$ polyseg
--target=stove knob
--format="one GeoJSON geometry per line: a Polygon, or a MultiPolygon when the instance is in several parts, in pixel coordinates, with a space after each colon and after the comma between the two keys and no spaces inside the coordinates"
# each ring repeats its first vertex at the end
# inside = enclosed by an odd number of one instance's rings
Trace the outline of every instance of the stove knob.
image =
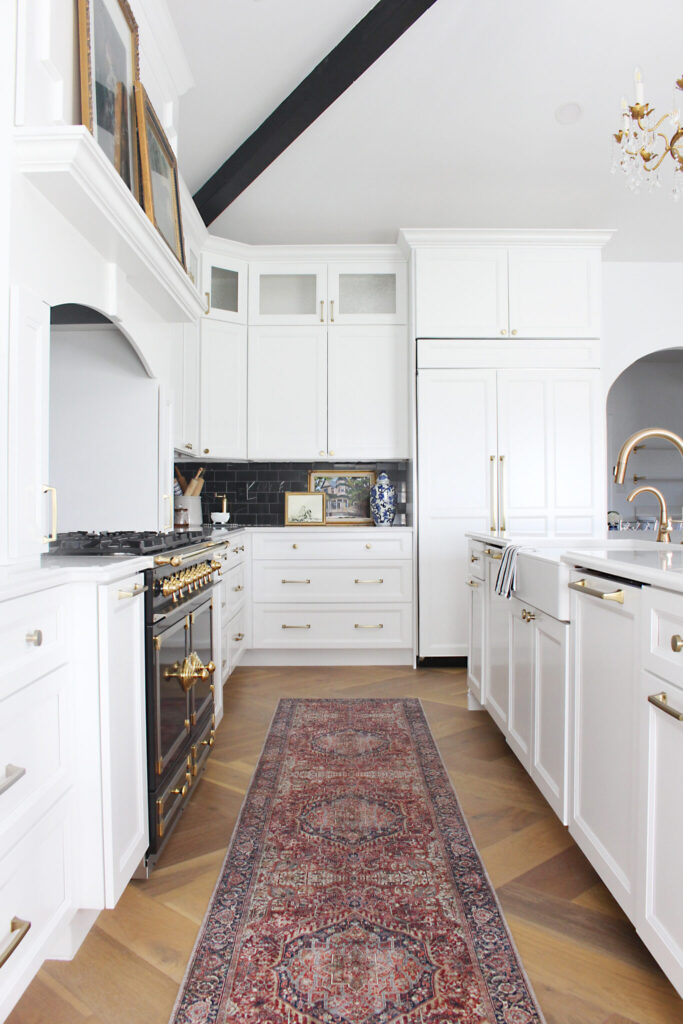
{"type": "Polygon", "coordinates": [[[210,566],[212,570],[220,570],[222,567],[222,562],[218,560],[215,559],[211,561],[210,566]]]}

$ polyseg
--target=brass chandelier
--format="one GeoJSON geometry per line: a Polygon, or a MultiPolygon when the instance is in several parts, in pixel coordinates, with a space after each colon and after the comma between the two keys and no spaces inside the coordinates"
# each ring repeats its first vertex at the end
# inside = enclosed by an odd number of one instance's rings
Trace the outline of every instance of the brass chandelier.
{"type": "Polygon", "coordinates": [[[621,102],[621,127],[613,136],[615,141],[612,174],[620,170],[626,175],[628,188],[637,193],[645,183],[649,192],[661,186],[660,168],[669,154],[675,163],[672,193],[674,200],[678,201],[683,190],[683,129],[680,124],[681,118],[680,104],[683,92],[683,75],[675,82],[673,110],[656,120],[654,109],[644,100],[644,87],[640,70],[636,68],[634,73],[635,85],[635,102],[630,106],[624,97],[621,102]],[[668,130],[673,133],[668,137],[668,130]]]}

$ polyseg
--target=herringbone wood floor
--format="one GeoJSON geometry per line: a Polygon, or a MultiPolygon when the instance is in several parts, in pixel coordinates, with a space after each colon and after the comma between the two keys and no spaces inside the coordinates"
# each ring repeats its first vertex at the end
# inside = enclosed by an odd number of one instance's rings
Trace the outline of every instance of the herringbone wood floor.
{"type": "Polygon", "coordinates": [[[293,669],[238,669],[225,688],[226,712],[206,774],[150,880],[130,884],[115,910],[102,912],[73,962],[47,962],[9,1018],[8,1024],[166,1024],[202,917],[213,889],[234,824],[279,696],[419,696],[425,711],[541,1005],[549,1024],[672,1024],[683,1021],[683,1003],[645,949],[630,924],[517,761],[486,712],[467,712],[465,670],[374,668],[293,669]]]}

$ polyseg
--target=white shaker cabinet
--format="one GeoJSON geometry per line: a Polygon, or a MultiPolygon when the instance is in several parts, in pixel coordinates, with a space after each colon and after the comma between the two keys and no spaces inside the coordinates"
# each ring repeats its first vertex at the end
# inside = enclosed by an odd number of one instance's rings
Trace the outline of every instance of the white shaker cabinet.
{"type": "Polygon", "coordinates": [[[249,324],[279,326],[294,325],[305,326],[326,325],[328,321],[327,306],[327,266],[323,263],[285,263],[251,262],[249,277],[249,324]]]}
{"type": "Polygon", "coordinates": [[[243,324],[247,323],[247,297],[248,263],[209,247],[203,251],[201,259],[202,269],[201,290],[206,301],[205,314],[213,320],[243,324]]]}
{"type": "Polygon", "coordinates": [[[390,261],[372,261],[365,263],[330,263],[327,270],[328,306],[328,322],[332,325],[376,325],[405,324],[407,307],[406,263],[390,261]]]}
{"type": "Polygon", "coordinates": [[[533,718],[534,661],[534,632],[528,616],[531,610],[516,598],[510,598],[510,666],[508,723],[507,740],[511,748],[527,771],[530,771],[531,761],[533,718]]]}
{"type": "Polygon", "coordinates": [[[247,459],[247,327],[241,325],[221,322],[210,318],[203,318],[200,329],[200,370],[201,394],[199,455],[225,459],[247,459]]]}
{"type": "Polygon", "coordinates": [[[99,586],[100,721],[105,907],[114,907],[148,847],[147,781],[143,593],[142,574],[136,574],[113,584],[99,586]]]}
{"type": "Polygon", "coordinates": [[[475,338],[491,338],[507,335],[508,323],[507,248],[480,246],[476,247],[429,248],[419,249],[416,256],[416,308],[418,337],[475,338]]]}
{"type": "Polygon", "coordinates": [[[527,611],[527,624],[531,623],[533,631],[533,713],[530,775],[563,824],[567,824],[568,781],[569,775],[569,735],[568,704],[569,682],[568,624],[530,607],[527,611]]]}
{"type": "Polygon", "coordinates": [[[466,587],[465,597],[467,617],[466,616],[469,655],[468,660],[468,689],[478,702],[483,705],[486,700],[485,680],[486,676],[486,664],[485,660],[486,652],[486,597],[485,582],[477,579],[470,575],[465,581],[466,587]]]}
{"type": "Polygon", "coordinates": [[[510,621],[511,601],[496,593],[495,585],[502,555],[499,550],[487,549],[490,553],[482,553],[486,567],[487,600],[485,642],[485,661],[486,669],[485,706],[503,733],[507,733],[508,721],[510,671],[510,621]]]}
{"type": "Polygon", "coordinates": [[[538,246],[510,247],[508,254],[509,328],[511,337],[548,339],[565,338],[596,338],[600,336],[600,302],[601,262],[599,249],[591,247],[538,246]]]}

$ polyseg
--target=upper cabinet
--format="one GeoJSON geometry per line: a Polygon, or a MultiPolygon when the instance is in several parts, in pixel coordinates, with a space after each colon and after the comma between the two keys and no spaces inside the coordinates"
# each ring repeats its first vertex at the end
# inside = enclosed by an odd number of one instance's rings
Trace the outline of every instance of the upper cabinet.
{"type": "Polygon", "coordinates": [[[422,247],[416,252],[416,335],[425,338],[505,338],[534,339],[597,338],[600,334],[600,250],[597,246],[557,245],[504,246],[495,245],[422,247]]]}
{"type": "Polygon", "coordinates": [[[250,264],[249,323],[257,325],[285,326],[290,325],[388,325],[406,323],[406,265],[403,261],[377,260],[368,262],[303,263],[299,262],[283,263],[260,262],[250,264]]]}
{"type": "Polygon", "coordinates": [[[201,289],[206,302],[204,313],[212,318],[229,322],[243,324],[247,323],[247,294],[248,266],[247,262],[209,249],[202,253],[202,284],[201,289]]]}

